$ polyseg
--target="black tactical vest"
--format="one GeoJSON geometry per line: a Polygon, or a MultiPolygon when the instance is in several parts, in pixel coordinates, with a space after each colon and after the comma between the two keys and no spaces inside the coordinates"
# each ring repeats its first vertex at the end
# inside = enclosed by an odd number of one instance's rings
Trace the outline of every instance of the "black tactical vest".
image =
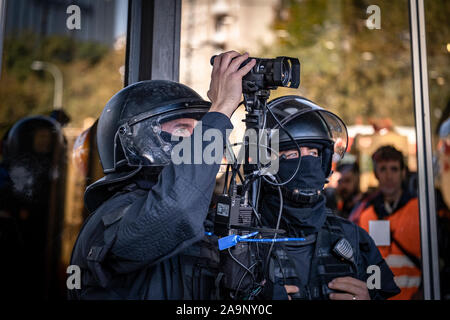
{"type": "Polygon", "coordinates": [[[359,255],[359,245],[351,243],[345,236],[339,218],[328,212],[326,221],[323,227],[317,234],[312,257],[308,283],[301,283],[296,270],[294,262],[290,257],[285,245],[281,244],[274,247],[269,264],[269,278],[271,282],[282,286],[287,285],[295,285],[299,287],[299,292],[290,296],[294,299],[311,300],[320,300],[329,299],[328,295],[334,291],[328,288],[328,283],[335,278],[348,276],[357,278],[362,271],[358,269],[356,260],[359,255]]]}
{"type": "Polygon", "coordinates": [[[194,300],[212,300],[219,299],[219,291],[218,284],[216,282],[219,271],[219,252],[216,244],[217,240],[210,238],[212,237],[205,236],[205,238],[186,249],[180,254],[180,257],[184,272],[183,283],[184,293],[185,299],[194,300]]]}
{"type": "MultiPolygon", "coordinates": [[[[89,236],[90,241],[86,242],[89,246],[80,251],[88,252],[87,257],[74,257],[75,249],[72,254],[71,263],[77,265],[81,268],[81,278],[82,290],[68,290],[68,299],[147,299],[151,277],[159,277],[161,282],[168,283],[172,290],[177,290],[176,296],[184,300],[209,300],[218,298],[216,279],[218,274],[219,256],[216,237],[205,236],[202,240],[186,248],[177,255],[159,263],[160,269],[153,265],[136,270],[127,274],[116,274],[108,271],[108,254],[113,241],[105,241],[114,236],[118,221],[126,214],[127,210],[118,210],[101,215],[103,212],[93,213],[86,219],[80,232],[86,228],[88,221],[98,215],[99,223],[94,226],[90,233],[82,235],[84,237],[89,236]],[[158,270],[159,274],[152,275],[153,270],[158,270]]],[[[133,192],[140,188],[133,183],[121,188],[120,192],[116,194],[133,192]]],[[[79,236],[75,245],[81,245],[79,236]]],[[[207,220],[205,224],[212,223],[207,220]]]]}

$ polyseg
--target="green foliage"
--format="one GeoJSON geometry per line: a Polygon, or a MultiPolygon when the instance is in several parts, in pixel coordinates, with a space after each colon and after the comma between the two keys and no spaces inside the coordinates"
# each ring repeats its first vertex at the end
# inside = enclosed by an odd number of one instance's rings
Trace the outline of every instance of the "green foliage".
{"type": "Polygon", "coordinates": [[[294,35],[296,36],[289,39],[280,39],[280,44],[284,45],[288,48],[294,48],[298,46],[306,47],[314,45],[318,36],[322,33],[325,26],[324,25],[327,19],[327,14],[328,0],[321,0],[302,2],[291,0],[286,0],[281,2],[281,10],[279,11],[278,18],[273,25],[276,30],[286,30],[290,35],[294,35]]]}
{"type": "Polygon", "coordinates": [[[448,117],[449,113],[448,106],[450,103],[450,53],[446,47],[450,42],[450,26],[448,22],[448,17],[450,14],[450,2],[443,0],[436,0],[434,1],[425,1],[426,22],[427,52],[428,58],[427,60],[428,66],[431,118],[432,131],[435,132],[439,131],[438,125],[444,121],[443,117],[448,117]]]}
{"type": "Polygon", "coordinates": [[[82,42],[78,47],[77,54],[77,58],[83,60],[89,61],[91,63],[90,64],[94,65],[99,62],[106,55],[109,50],[106,46],[100,45],[94,42],[82,42]]]}
{"type": "Polygon", "coordinates": [[[49,62],[56,65],[62,71],[64,80],[63,107],[72,119],[72,125],[80,126],[86,117],[98,117],[102,109],[111,96],[122,88],[122,80],[118,70],[124,64],[125,56],[124,50],[116,51],[98,43],[77,41],[69,37],[56,35],[44,38],[32,33],[25,33],[20,35],[8,37],[4,42],[3,68],[0,83],[0,136],[4,133],[11,125],[22,117],[35,114],[47,114],[52,110],[54,81],[52,77],[48,72],[42,71],[36,72],[31,69],[32,62],[36,60],[49,62]]]}
{"type": "MultiPolygon", "coordinates": [[[[279,37],[276,45],[263,50],[263,55],[272,56],[284,55],[298,57],[301,62],[301,86],[297,92],[279,88],[274,96],[289,94],[301,94],[336,112],[349,124],[360,121],[367,122],[371,118],[391,118],[396,125],[414,125],[414,107],[413,102],[409,15],[408,1],[365,0],[283,0],[278,8],[273,28],[279,37]],[[369,30],[365,24],[368,17],[366,10],[369,5],[379,5],[381,12],[381,30],[369,30]]],[[[427,1],[427,15],[429,67],[438,69],[448,83],[449,63],[449,54],[443,50],[443,45],[448,42],[450,28],[446,18],[450,12],[449,2],[443,0],[427,1]]],[[[450,97],[448,87],[434,88],[432,84],[430,91],[431,106],[439,105],[443,108],[450,97]]]]}

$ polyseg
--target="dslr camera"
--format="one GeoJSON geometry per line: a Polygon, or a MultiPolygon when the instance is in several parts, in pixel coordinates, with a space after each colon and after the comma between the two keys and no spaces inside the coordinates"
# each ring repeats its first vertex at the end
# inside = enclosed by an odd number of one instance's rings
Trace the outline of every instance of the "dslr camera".
{"type": "MultiPolygon", "coordinates": [[[[284,56],[271,59],[263,58],[256,58],[250,57],[240,65],[240,69],[252,60],[250,59],[255,59],[256,63],[249,73],[243,77],[243,94],[250,94],[262,90],[273,90],[280,87],[298,88],[300,83],[300,63],[298,59],[284,56]]],[[[210,61],[212,66],[216,56],[215,54],[210,61]]]]}

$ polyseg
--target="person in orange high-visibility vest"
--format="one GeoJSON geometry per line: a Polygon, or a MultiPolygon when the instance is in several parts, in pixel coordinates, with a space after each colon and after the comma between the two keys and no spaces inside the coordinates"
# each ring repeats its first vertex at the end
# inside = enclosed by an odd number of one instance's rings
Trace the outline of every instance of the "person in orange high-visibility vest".
{"type": "Polygon", "coordinates": [[[359,225],[367,231],[373,238],[381,254],[394,274],[394,280],[401,289],[401,293],[391,298],[397,300],[407,300],[419,298],[421,293],[421,256],[418,199],[410,195],[403,185],[406,172],[402,153],[393,147],[389,146],[383,146],[376,151],[372,157],[375,175],[379,182],[379,194],[371,201],[369,206],[361,213],[359,225]]]}

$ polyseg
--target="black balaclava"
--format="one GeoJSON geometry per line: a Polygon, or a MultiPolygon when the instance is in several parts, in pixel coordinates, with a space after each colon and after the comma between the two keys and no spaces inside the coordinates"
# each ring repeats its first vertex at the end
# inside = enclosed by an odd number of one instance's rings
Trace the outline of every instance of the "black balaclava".
{"type": "MultiPolygon", "coordinates": [[[[317,193],[323,189],[325,181],[324,173],[322,169],[321,158],[313,156],[302,156],[299,170],[294,178],[283,187],[287,190],[292,192],[296,190],[305,194],[317,193]]],[[[292,175],[297,167],[299,159],[288,159],[286,160],[281,160],[280,163],[278,175],[281,181],[287,181],[292,175]]]]}
{"type": "MultiPolygon", "coordinates": [[[[324,157],[324,145],[316,142],[303,142],[298,146],[318,149],[319,157],[309,155],[294,159],[280,159],[278,175],[281,182],[288,181],[288,179],[292,177],[300,160],[300,167],[295,177],[286,184],[281,187],[286,198],[303,205],[303,206],[312,205],[319,199],[319,196],[322,192],[326,179],[325,174],[324,157]]],[[[286,146],[280,150],[287,150],[294,148],[286,146]]]]}
{"type": "MultiPolygon", "coordinates": [[[[326,179],[322,166],[321,157],[309,156],[304,156],[300,158],[300,166],[299,170],[293,179],[288,183],[281,187],[283,191],[283,207],[282,222],[280,228],[285,229],[289,235],[297,235],[304,236],[319,231],[325,221],[325,197],[320,193],[323,189],[326,179]],[[308,195],[314,195],[296,197],[297,194],[308,195]]],[[[278,189],[271,186],[265,186],[264,190],[265,194],[262,201],[262,212],[265,220],[272,228],[276,225],[279,209],[280,201],[278,189]]],[[[280,164],[278,174],[281,182],[286,181],[292,176],[298,164],[299,158],[294,159],[280,160],[280,164]]],[[[314,146],[307,145],[310,147],[318,147],[314,146]]]]}

